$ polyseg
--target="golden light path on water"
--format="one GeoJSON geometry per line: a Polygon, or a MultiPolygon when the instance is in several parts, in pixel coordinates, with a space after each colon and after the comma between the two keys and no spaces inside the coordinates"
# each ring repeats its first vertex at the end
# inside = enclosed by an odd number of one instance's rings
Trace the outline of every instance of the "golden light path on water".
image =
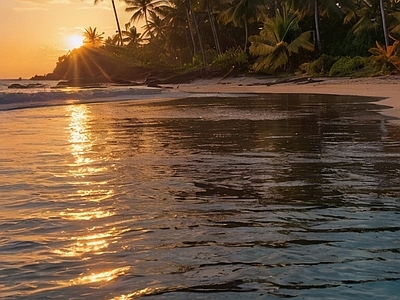
{"type": "MultiPolygon", "coordinates": [[[[71,184],[77,187],[75,194],[68,195],[69,198],[79,200],[79,202],[91,202],[99,203],[104,200],[108,199],[114,195],[114,190],[100,187],[108,184],[107,180],[101,181],[91,182],[90,177],[96,175],[100,175],[107,171],[107,167],[98,167],[103,160],[108,158],[102,153],[95,153],[93,146],[95,139],[91,130],[90,121],[91,117],[91,111],[89,107],[85,105],[71,105],[67,107],[67,115],[70,119],[68,127],[69,135],[68,141],[71,153],[74,159],[74,163],[69,165],[68,176],[72,179],[71,184]]],[[[94,255],[101,255],[105,253],[110,253],[109,245],[116,242],[124,231],[115,227],[109,228],[105,226],[87,227],[83,234],[79,231],[66,237],[60,238],[62,241],[67,242],[67,246],[55,250],[54,253],[62,257],[73,258],[78,258],[82,260],[89,260],[94,255]]],[[[103,209],[101,205],[96,206],[90,205],[81,205],[74,208],[74,201],[70,201],[72,206],[59,213],[62,218],[70,221],[81,222],[107,218],[113,216],[113,212],[103,209]]],[[[107,282],[125,274],[130,268],[130,266],[102,270],[94,272],[88,271],[76,278],[72,279],[68,282],[60,283],[63,285],[79,285],[91,283],[107,282]]]]}

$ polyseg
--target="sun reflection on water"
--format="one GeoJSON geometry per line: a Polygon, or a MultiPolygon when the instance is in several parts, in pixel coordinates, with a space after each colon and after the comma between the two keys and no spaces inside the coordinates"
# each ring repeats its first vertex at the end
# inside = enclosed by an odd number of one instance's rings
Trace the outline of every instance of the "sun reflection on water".
{"type": "Polygon", "coordinates": [[[88,211],[83,210],[77,211],[75,209],[69,208],[65,212],[61,212],[60,215],[64,218],[70,220],[87,220],[98,219],[108,217],[114,215],[114,213],[107,211],[98,210],[88,211]]]}
{"type": "MultiPolygon", "coordinates": [[[[103,253],[108,250],[109,245],[116,242],[120,235],[129,229],[119,230],[115,227],[103,232],[90,232],[90,234],[79,236],[73,236],[69,238],[73,243],[61,249],[57,249],[53,252],[63,257],[81,257],[84,255],[89,253],[98,255],[103,253]]],[[[92,228],[88,230],[90,231],[99,230],[99,228],[92,228]]]]}
{"type": "Polygon", "coordinates": [[[71,281],[71,284],[75,285],[82,284],[94,283],[103,282],[107,282],[115,279],[120,276],[125,275],[130,269],[129,265],[124,267],[116,268],[111,270],[99,272],[97,273],[92,273],[89,275],[85,275],[77,278],[71,281]]]}
{"type": "MultiPolygon", "coordinates": [[[[83,105],[72,105],[67,107],[67,116],[71,119],[68,128],[69,136],[68,140],[71,153],[74,160],[74,164],[68,164],[68,175],[74,178],[70,184],[76,187],[76,190],[68,195],[71,202],[72,207],[68,207],[59,213],[62,219],[74,222],[74,226],[81,228],[88,225],[84,221],[90,222],[92,228],[86,228],[88,234],[84,234],[80,231],[66,232],[66,236],[59,239],[64,241],[65,245],[54,251],[57,255],[64,257],[76,257],[85,260],[90,259],[91,255],[99,255],[112,250],[108,249],[110,244],[115,243],[119,236],[123,231],[114,227],[110,229],[108,226],[99,225],[96,220],[108,218],[114,216],[113,207],[102,205],[102,201],[112,198],[114,194],[114,190],[108,187],[108,181],[103,179],[102,176],[107,170],[103,160],[104,156],[93,151],[93,146],[96,139],[96,133],[91,126],[92,114],[89,106],[83,105]]],[[[109,272],[107,276],[98,274],[98,278],[106,278],[120,273],[117,269],[109,272]]],[[[89,277],[97,277],[92,275],[87,278],[82,278],[78,280],[81,282],[93,282],[89,277]]]]}

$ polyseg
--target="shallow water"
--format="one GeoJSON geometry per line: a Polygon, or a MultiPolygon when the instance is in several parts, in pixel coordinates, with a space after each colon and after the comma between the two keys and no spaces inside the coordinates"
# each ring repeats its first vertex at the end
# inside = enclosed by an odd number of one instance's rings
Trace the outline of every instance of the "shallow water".
{"type": "Polygon", "coordinates": [[[0,299],[133,299],[145,296],[150,299],[277,299],[287,298],[310,299],[397,299],[400,288],[400,128],[378,112],[381,107],[364,98],[314,95],[267,95],[258,97],[187,99],[144,104],[129,102],[72,105],[0,112],[0,299]]]}

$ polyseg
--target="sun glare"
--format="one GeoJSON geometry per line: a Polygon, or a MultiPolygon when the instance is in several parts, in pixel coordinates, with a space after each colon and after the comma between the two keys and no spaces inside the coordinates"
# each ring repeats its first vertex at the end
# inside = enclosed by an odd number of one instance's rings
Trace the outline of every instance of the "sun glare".
{"type": "Polygon", "coordinates": [[[70,50],[81,47],[83,44],[83,36],[76,34],[72,35],[69,35],[67,38],[67,46],[69,50],[70,50]]]}

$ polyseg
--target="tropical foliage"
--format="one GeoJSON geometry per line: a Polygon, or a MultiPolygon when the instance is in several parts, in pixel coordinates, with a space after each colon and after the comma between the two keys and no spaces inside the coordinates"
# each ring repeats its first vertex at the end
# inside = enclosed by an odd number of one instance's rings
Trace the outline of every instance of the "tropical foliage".
{"type": "Polygon", "coordinates": [[[85,30],[83,34],[84,37],[84,41],[83,39],[84,44],[92,46],[99,46],[102,44],[103,38],[103,34],[105,33],[98,33],[96,26],[95,28],[90,27],[86,29],[85,30]]]}
{"type": "Polygon", "coordinates": [[[301,50],[312,51],[314,50],[314,45],[311,41],[311,31],[301,32],[298,24],[299,20],[299,15],[287,7],[283,7],[282,10],[278,10],[275,18],[269,18],[265,21],[264,26],[259,35],[250,36],[251,47],[250,45],[250,53],[258,58],[255,65],[255,70],[258,72],[273,73],[279,69],[286,70],[291,68],[293,63],[295,54],[299,56],[301,50]]]}
{"type": "MultiPolygon", "coordinates": [[[[347,60],[363,61],[363,65],[355,63],[356,68],[369,63],[381,72],[386,69],[390,72],[398,70],[397,63],[400,34],[400,0],[222,0],[124,0],[127,10],[131,15],[124,30],[120,30],[114,0],[109,0],[113,6],[118,30],[116,34],[103,40],[103,36],[95,29],[89,28],[84,32],[86,44],[101,46],[112,54],[135,64],[145,66],[153,65],[174,68],[213,68],[217,66],[225,69],[232,65],[239,66],[243,70],[273,74],[284,71],[294,71],[300,67],[303,72],[309,72],[330,74],[328,68],[335,64],[340,67],[347,60]],[[368,58],[372,52],[373,58],[365,60],[354,57],[368,58]],[[382,61],[386,61],[387,68],[382,68],[382,61]],[[343,57],[342,61],[336,64],[343,57]]],[[[95,4],[103,0],[93,0],[95,4]]]]}
{"type": "Polygon", "coordinates": [[[400,71],[400,52],[399,41],[395,41],[393,45],[389,46],[387,49],[378,42],[376,42],[376,47],[371,48],[369,51],[372,55],[373,63],[378,66],[381,70],[389,69],[387,70],[393,71],[395,70],[400,71]]]}

